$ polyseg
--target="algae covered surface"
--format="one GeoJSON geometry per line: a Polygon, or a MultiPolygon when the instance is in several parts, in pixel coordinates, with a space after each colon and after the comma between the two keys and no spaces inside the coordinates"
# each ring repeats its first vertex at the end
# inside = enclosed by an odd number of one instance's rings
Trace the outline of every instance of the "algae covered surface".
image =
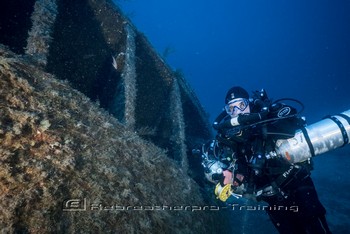
{"type": "Polygon", "coordinates": [[[213,227],[217,230],[222,226],[217,222],[218,213],[200,210],[198,208],[206,205],[199,188],[184,171],[178,168],[177,164],[166,156],[166,151],[143,139],[123,125],[80,92],[75,90],[66,82],[57,79],[52,75],[37,68],[36,64],[30,61],[29,57],[16,55],[4,46],[0,46],[0,223],[0,230],[7,232],[41,233],[58,232],[121,232],[185,233],[214,232],[213,227]]]}

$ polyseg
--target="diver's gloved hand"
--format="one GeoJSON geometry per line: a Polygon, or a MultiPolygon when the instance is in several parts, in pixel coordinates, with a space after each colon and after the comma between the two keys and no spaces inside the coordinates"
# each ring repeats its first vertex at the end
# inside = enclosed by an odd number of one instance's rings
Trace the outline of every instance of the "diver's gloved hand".
{"type": "Polygon", "coordinates": [[[240,125],[246,125],[256,123],[258,122],[266,119],[269,112],[268,113],[268,109],[265,109],[261,112],[257,113],[253,113],[241,114],[237,116],[237,120],[240,125]]]}
{"type": "Polygon", "coordinates": [[[228,121],[224,121],[223,123],[214,122],[212,126],[213,126],[214,129],[218,131],[220,130],[229,129],[227,128],[231,128],[235,125],[232,125],[230,120],[226,120],[228,121]]]}
{"type": "Polygon", "coordinates": [[[246,125],[256,123],[258,122],[266,119],[268,114],[269,113],[268,108],[263,108],[261,112],[257,113],[252,113],[240,114],[236,117],[234,117],[222,123],[214,122],[213,124],[213,128],[218,131],[221,130],[227,129],[240,125],[246,125]]]}
{"type": "Polygon", "coordinates": [[[217,181],[218,182],[224,186],[223,181],[224,181],[224,177],[223,173],[216,173],[212,175],[212,177],[213,181],[217,181]]]}
{"type": "Polygon", "coordinates": [[[227,184],[232,184],[233,180],[232,176],[232,172],[228,170],[224,170],[222,173],[217,173],[212,175],[212,179],[219,182],[221,186],[225,186],[227,184]]]}
{"type": "Polygon", "coordinates": [[[216,185],[215,190],[215,194],[217,198],[224,202],[230,202],[237,201],[237,199],[241,199],[245,191],[245,186],[243,183],[244,176],[242,174],[238,174],[234,175],[231,171],[227,170],[224,170],[222,174],[222,180],[216,185]]]}
{"type": "Polygon", "coordinates": [[[218,122],[214,122],[212,125],[212,126],[215,130],[219,130],[219,123],[218,122]]]}
{"type": "Polygon", "coordinates": [[[224,170],[223,172],[224,180],[223,178],[223,183],[224,185],[228,184],[232,184],[233,182],[233,174],[232,172],[228,170],[224,170]]]}

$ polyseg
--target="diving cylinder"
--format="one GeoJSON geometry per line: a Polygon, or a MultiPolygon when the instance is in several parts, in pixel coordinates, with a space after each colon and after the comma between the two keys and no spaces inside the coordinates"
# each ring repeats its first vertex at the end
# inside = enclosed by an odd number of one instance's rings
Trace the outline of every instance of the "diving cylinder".
{"type": "Polygon", "coordinates": [[[350,109],[337,115],[327,117],[320,121],[308,126],[303,129],[297,130],[293,138],[285,139],[281,139],[276,142],[275,152],[278,156],[283,157],[292,163],[303,162],[314,156],[339,148],[349,143],[350,133],[350,109]]]}

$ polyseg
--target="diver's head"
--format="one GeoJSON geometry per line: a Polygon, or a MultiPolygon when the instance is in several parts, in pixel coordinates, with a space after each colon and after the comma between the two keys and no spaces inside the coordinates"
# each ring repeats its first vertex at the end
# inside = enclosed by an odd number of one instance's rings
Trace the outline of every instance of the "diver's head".
{"type": "Polygon", "coordinates": [[[238,114],[245,113],[250,113],[249,100],[249,96],[248,92],[244,89],[238,86],[235,86],[228,90],[225,100],[225,109],[226,111],[232,118],[237,116],[238,114]]]}

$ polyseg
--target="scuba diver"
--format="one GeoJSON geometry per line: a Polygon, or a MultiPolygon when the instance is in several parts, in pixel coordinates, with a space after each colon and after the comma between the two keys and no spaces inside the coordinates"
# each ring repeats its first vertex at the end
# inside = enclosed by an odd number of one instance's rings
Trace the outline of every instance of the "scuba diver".
{"type": "Polygon", "coordinates": [[[311,158],[301,162],[293,163],[282,157],[276,157],[274,150],[279,139],[288,139],[294,137],[296,130],[302,128],[306,125],[304,119],[298,116],[303,109],[303,104],[297,100],[285,98],[272,102],[264,90],[253,92],[252,99],[246,90],[237,86],[228,90],[225,100],[225,107],[223,111],[215,120],[213,127],[217,132],[215,139],[203,145],[202,150],[203,165],[206,179],[216,184],[215,191],[217,198],[229,205],[233,205],[245,199],[251,199],[255,201],[265,201],[269,207],[265,209],[279,233],[291,233],[295,234],[310,233],[331,233],[325,217],[326,211],[320,202],[314,185],[310,175],[313,168],[311,158]],[[285,101],[297,103],[301,107],[301,111],[290,105],[285,104],[285,101]]]}

